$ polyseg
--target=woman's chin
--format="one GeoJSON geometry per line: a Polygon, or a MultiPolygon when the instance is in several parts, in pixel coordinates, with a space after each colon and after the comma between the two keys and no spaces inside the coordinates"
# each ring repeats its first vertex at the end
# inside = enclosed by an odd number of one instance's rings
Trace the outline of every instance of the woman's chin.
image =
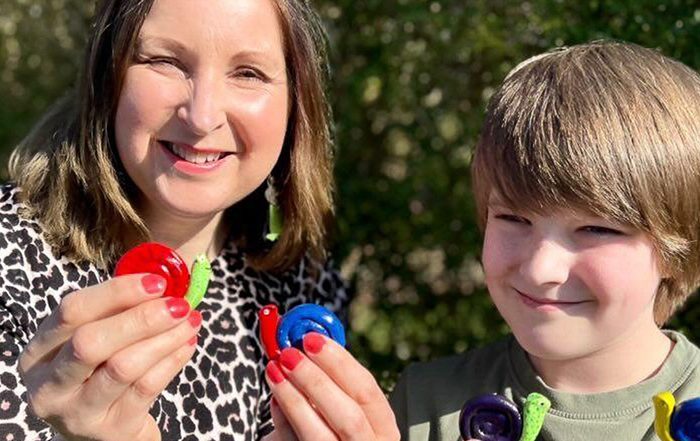
{"type": "Polygon", "coordinates": [[[142,208],[148,217],[165,215],[169,217],[180,217],[184,219],[192,218],[192,219],[208,217],[221,213],[236,202],[235,197],[227,197],[220,191],[198,191],[191,189],[169,189],[166,191],[157,191],[155,197],[146,198],[147,202],[142,208]]]}
{"type": "Polygon", "coordinates": [[[185,218],[199,218],[212,216],[220,213],[233,204],[228,204],[223,201],[211,200],[213,199],[206,200],[202,198],[198,200],[186,201],[179,200],[168,203],[165,208],[171,213],[177,216],[185,218]]]}

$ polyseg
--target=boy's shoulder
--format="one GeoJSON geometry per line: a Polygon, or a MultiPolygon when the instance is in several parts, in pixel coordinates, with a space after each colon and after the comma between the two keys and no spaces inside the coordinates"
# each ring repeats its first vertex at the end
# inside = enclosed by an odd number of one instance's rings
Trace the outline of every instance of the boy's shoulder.
{"type": "Polygon", "coordinates": [[[439,358],[433,361],[414,363],[408,366],[401,376],[396,392],[402,395],[411,403],[422,403],[423,409],[440,409],[441,414],[459,411],[464,403],[465,398],[511,387],[513,367],[511,357],[515,340],[511,335],[492,343],[473,349],[461,354],[439,358]]]}
{"type": "Polygon", "coordinates": [[[700,348],[684,335],[682,333],[674,331],[666,331],[667,335],[675,342],[675,347],[665,362],[664,367],[660,374],[669,378],[669,382],[668,389],[672,392],[678,401],[682,401],[700,396],[700,348]]]}
{"type": "Polygon", "coordinates": [[[441,357],[431,361],[413,363],[408,366],[404,374],[409,376],[414,382],[439,383],[445,382],[449,383],[451,379],[460,379],[477,375],[481,377],[489,372],[508,368],[509,355],[515,340],[510,335],[494,342],[470,350],[463,353],[450,356],[441,357]]]}

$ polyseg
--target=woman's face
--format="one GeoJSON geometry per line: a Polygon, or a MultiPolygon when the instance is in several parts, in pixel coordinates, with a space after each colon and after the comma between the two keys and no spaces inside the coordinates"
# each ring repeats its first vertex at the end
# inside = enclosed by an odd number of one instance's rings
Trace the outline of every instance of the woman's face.
{"type": "Polygon", "coordinates": [[[140,190],[139,208],[144,214],[165,213],[182,218],[208,217],[238,202],[260,185],[271,171],[281,152],[288,118],[288,88],[282,36],[277,13],[271,0],[156,0],[140,31],[134,58],[127,69],[116,113],[115,134],[119,156],[127,172],[140,190]]]}

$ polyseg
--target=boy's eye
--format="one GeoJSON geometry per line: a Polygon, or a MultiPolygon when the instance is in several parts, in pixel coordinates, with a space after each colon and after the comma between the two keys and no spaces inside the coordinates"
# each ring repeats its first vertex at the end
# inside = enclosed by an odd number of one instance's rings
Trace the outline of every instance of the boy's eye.
{"type": "Polygon", "coordinates": [[[502,220],[513,223],[528,224],[530,224],[530,221],[523,217],[512,214],[498,214],[494,216],[497,219],[502,220]]]}
{"type": "Polygon", "coordinates": [[[625,235],[622,231],[607,227],[600,226],[596,226],[592,225],[593,226],[585,226],[579,229],[581,231],[591,233],[599,235],[625,235]]]}

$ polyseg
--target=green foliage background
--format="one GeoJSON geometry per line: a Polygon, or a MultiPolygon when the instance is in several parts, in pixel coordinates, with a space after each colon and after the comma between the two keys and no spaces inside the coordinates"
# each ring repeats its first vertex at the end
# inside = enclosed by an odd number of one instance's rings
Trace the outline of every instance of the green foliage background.
{"type": "MultiPolygon", "coordinates": [[[[406,363],[461,351],[502,336],[507,330],[484,293],[479,257],[481,237],[474,221],[468,174],[468,166],[486,102],[506,73],[519,61],[550,48],[604,38],[622,39],[655,48],[696,68],[700,67],[700,6],[692,0],[593,0],[589,1],[555,0],[507,1],[501,0],[316,0],[330,36],[333,75],[329,90],[336,121],[339,232],[336,256],[355,293],[351,317],[351,348],[388,389],[406,363]]],[[[17,0],[0,2],[0,160],[4,163],[10,150],[51,102],[73,85],[94,5],[83,0],[17,0]]],[[[694,298],[670,325],[700,342],[700,303],[694,298]]]]}

